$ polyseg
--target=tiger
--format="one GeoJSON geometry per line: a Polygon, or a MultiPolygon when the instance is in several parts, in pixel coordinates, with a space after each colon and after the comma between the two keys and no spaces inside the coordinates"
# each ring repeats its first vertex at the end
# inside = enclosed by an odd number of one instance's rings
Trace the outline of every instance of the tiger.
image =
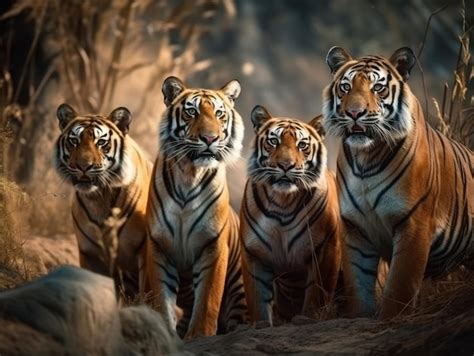
{"type": "Polygon", "coordinates": [[[98,114],[80,115],[69,105],[65,103],[59,106],[57,110],[60,132],[54,148],[54,160],[56,170],[63,179],[74,187],[74,195],[72,205],[72,219],[79,249],[80,266],[94,272],[114,278],[119,296],[127,301],[137,299],[141,286],[146,286],[146,280],[139,280],[144,277],[146,236],[145,214],[152,169],[152,164],[141,149],[128,134],[132,116],[129,110],[124,107],[115,108],[107,117],[98,114]],[[108,219],[115,214],[115,221],[120,223],[114,231],[108,219]],[[113,241],[116,232],[116,246],[113,241]],[[110,247],[117,252],[109,251],[110,247]]]}
{"type": "Polygon", "coordinates": [[[150,279],[154,307],[161,313],[171,329],[176,330],[181,337],[187,339],[199,336],[208,336],[226,332],[245,322],[246,309],[240,263],[240,246],[238,237],[239,219],[231,207],[226,179],[226,166],[239,160],[244,132],[242,118],[234,108],[234,104],[242,88],[237,80],[232,80],[218,90],[198,88],[188,88],[179,78],[172,76],[163,81],[162,90],[166,107],[159,126],[160,148],[153,170],[147,212],[147,225],[151,258],[149,270],[153,272],[150,279]],[[177,306],[183,312],[180,319],[176,312],[177,306]]]}
{"type": "Polygon", "coordinates": [[[407,83],[417,58],[409,47],[397,49],[390,58],[374,55],[354,59],[342,47],[333,47],[328,52],[326,61],[333,75],[332,82],[323,90],[323,123],[327,132],[342,139],[336,172],[345,236],[343,258],[349,314],[375,316],[384,320],[413,311],[423,278],[443,275],[464,261],[472,261],[474,250],[473,222],[474,216],[474,157],[472,151],[434,129],[426,122],[419,102],[407,83]],[[377,267],[380,259],[388,262],[390,266],[382,297],[378,306],[374,294],[377,267]]]}
{"type": "Polygon", "coordinates": [[[240,210],[242,257],[242,264],[245,292],[251,322],[273,325],[274,319],[287,321],[298,313],[314,318],[333,298],[341,263],[341,232],[339,220],[339,205],[334,172],[327,170],[327,151],[323,143],[324,133],[319,115],[308,124],[296,119],[273,117],[265,107],[258,105],[252,110],[251,119],[256,134],[248,165],[248,177],[240,210]]]}

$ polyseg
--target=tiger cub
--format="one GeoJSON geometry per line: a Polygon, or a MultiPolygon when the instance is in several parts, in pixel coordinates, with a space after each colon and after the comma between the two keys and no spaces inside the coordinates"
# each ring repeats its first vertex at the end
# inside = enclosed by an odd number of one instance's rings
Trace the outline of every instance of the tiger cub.
{"type": "Polygon", "coordinates": [[[123,287],[122,294],[126,299],[135,298],[139,290],[139,270],[144,267],[144,248],[146,239],[145,214],[148,189],[152,166],[136,143],[127,135],[132,118],[128,109],[121,107],[114,110],[106,117],[98,114],[80,115],[68,104],[61,104],[56,111],[61,132],[55,144],[54,153],[55,166],[60,175],[75,188],[75,193],[72,205],[72,216],[79,248],[80,266],[94,272],[114,277],[117,288],[123,287]],[[111,238],[113,233],[106,220],[113,214],[113,208],[120,208],[115,210],[116,220],[120,221],[117,231],[117,253],[116,257],[108,249],[106,240],[111,238]]]}
{"type": "Polygon", "coordinates": [[[160,140],[161,148],[154,167],[147,212],[147,224],[150,248],[153,258],[149,263],[153,274],[151,278],[155,306],[162,314],[172,329],[176,329],[181,336],[187,338],[212,335],[228,330],[244,320],[246,309],[240,263],[240,247],[238,239],[239,219],[230,206],[226,175],[226,165],[233,163],[239,156],[242,145],[244,129],[241,117],[234,108],[234,102],[240,94],[241,86],[235,79],[218,90],[188,88],[177,77],[169,77],[164,81],[162,89],[167,108],[160,123],[160,140]],[[179,323],[176,312],[176,305],[184,311],[179,323]]]}
{"type": "Polygon", "coordinates": [[[275,309],[281,318],[288,319],[298,313],[314,317],[319,309],[331,300],[336,286],[341,260],[339,217],[339,207],[334,176],[326,167],[327,153],[322,141],[323,133],[319,116],[307,124],[295,119],[272,117],[264,107],[256,106],[250,115],[256,135],[248,169],[249,179],[246,185],[240,213],[241,219],[242,266],[246,298],[252,322],[262,321],[273,325],[272,302],[275,302],[275,309]]]}

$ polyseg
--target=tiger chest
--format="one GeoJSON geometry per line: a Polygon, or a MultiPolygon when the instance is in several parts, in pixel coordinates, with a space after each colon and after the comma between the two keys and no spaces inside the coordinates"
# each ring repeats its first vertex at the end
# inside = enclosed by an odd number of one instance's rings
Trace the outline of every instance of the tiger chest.
{"type": "MultiPolygon", "coordinates": [[[[248,250],[261,258],[266,265],[271,265],[275,271],[287,271],[304,268],[311,253],[314,238],[312,229],[301,229],[301,226],[297,226],[292,224],[284,226],[271,219],[263,217],[256,220],[264,233],[258,237],[256,235],[249,233],[245,243],[248,250]]],[[[299,220],[295,217],[295,222],[299,220]]]]}
{"type": "Polygon", "coordinates": [[[169,206],[169,209],[167,213],[168,223],[172,226],[172,230],[162,225],[156,237],[164,253],[172,257],[177,264],[178,270],[188,270],[202,254],[205,248],[212,243],[212,240],[225,237],[219,234],[222,229],[222,224],[213,209],[209,209],[204,212],[202,204],[197,206],[192,205],[188,207],[182,208],[169,206]]]}
{"type": "Polygon", "coordinates": [[[377,176],[369,178],[359,178],[355,176],[346,174],[344,184],[340,184],[339,201],[340,199],[341,217],[355,226],[366,236],[371,240],[373,244],[381,249],[385,246],[391,248],[393,244],[393,227],[403,216],[407,208],[406,200],[396,187],[389,187],[384,181],[383,177],[377,176]]]}
{"type": "Polygon", "coordinates": [[[77,240],[80,251],[88,257],[90,263],[93,259],[98,263],[104,263],[104,256],[108,256],[108,250],[111,249],[116,259],[115,262],[123,268],[125,265],[127,270],[137,268],[136,257],[140,252],[140,249],[143,245],[146,233],[144,212],[134,211],[128,218],[120,217],[116,220],[109,221],[110,208],[96,204],[91,204],[86,201],[79,202],[76,198],[73,202],[72,211],[77,240]],[[116,225],[108,226],[116,222],[116,225]]]}

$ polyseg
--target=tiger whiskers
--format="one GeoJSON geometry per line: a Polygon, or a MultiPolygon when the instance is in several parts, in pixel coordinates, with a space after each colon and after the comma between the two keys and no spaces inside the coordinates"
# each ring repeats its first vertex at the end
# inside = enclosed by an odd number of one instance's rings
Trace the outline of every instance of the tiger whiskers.
{"type": "Polygon", "coordinates": [[[264,183],[268,183],[275,176],[281,172],[277,169],[272,167],[259,167],[251,170],[250,169],[248,173],[252,178],[252,180],[264,183]]]}
{"type": "Polygon", "coordinates": [[[354,120],[343,117],[336,116],[332,116],[327,120],[325,121],[330,125],[327,125],[327,131],[329,135],[338,136],[338,137],[343,136],[345,135],[347,128],[352,122],[354,120]]]}
{"type": "Polygon", "coordinates": [[[247,161],[239,155],[234,149],[233,151],[227,146],[223,146],[219,151],[219,153],[222,157],[228,167],[232,167],[239,163],[239,162],[244,163],[247,161]]]}

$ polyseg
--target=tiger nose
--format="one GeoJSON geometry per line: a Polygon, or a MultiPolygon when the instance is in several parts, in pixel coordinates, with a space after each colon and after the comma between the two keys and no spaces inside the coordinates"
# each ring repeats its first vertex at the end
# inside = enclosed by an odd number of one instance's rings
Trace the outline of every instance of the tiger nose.
{"type": "Polygon", "coordinates": [[[218,137],[217,135],[209,134],[202,134],[204,135],[200,135],[200,139],[204,142],[209,146],[218,139],[218,137]]]}
{"type": "Polygon", "coordinates": [[[75,166],[83,172],[85,173],[86,172],[92,168],[94,164],[93,165],[93,160],[86,157],[87,158],[82,158],[77,160],[75,166]]]}
{"type": "Polygon", "coordinates": [[[359,108],[351,108],[345,112],[350,117],[355,120],[364,115],[366,111],[365,109],[359,108]]]}
{"type": "Polygon", "coordinates": [[[284,171],[286,172],[295,167],[295,162],[293,161],[282,161],[277,163],[278,167],[279,167],[284,171]]]}

